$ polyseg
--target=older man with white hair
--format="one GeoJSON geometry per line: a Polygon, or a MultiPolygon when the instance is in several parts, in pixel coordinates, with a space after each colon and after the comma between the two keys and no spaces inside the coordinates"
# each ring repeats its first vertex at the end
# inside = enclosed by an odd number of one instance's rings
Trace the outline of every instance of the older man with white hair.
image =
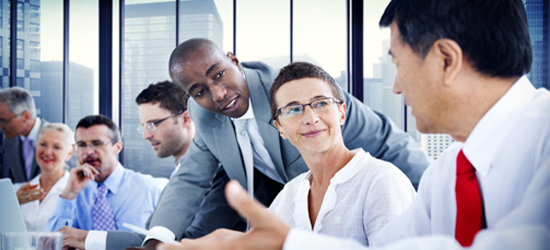
{"type": "Polygon", "coordinates": [[[2,146],[3,162],[0,173],[0,178],[4,178],[9,177],[14,183],[30,181],[40,173],[40,169],[37,164],[34,154],[35,144],[41,126],[48,122],[41,118],[37,118],[34,99],[28,91],[19,87],[13,87],[0,90],[0,129],[4,136],[2,146]]]}

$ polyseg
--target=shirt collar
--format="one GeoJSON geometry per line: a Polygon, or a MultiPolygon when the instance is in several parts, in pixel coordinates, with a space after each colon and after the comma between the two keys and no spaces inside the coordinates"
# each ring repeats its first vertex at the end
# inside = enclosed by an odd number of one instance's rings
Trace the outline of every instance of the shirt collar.
{"type": "Polygon", "coordinates": [[[463,152],[467,158],[482,177],[488,173],[492,159],[497,148],[501,143],[511,126],[510,118],[517,112],[519,108],[528,102],[533,96],[536,90],[529,81],[526,76],[521,76],[512,86],[489,110],[476,125],[463,145],[463,152]]]}
{"type": "Polygon", "coordinates": [[[124,173],[124,169],[122,165],[117,161],[117,164],[115,168],[112,173],[108,176],[106,180],[103,182],[107,187],[114,195],[117,191],[119,186],[122,182],[122,180],[124,173]]]}
{"type": "Polygon", "coordinates": [[[255,118],[252,105],[251,99],[249,97],[249,104],[248,109],[244,115],[240,117],[236,118],[232,118],[231,117],[232,121],[238,120],[249,119],[253,119],[255,118]]]}
{"type": "Polygon", "coordinates": [[[39,118],[35,118],[35,122],[32,129],[27,137],[21,135],[21,140],[25,140],[23,139],[27,138],[33,141],[33,146],[34,144],[37,139],[38,134],[41,126],[41,119],[39,118]]]}
{"type": "MultiPolygon", "coordinates": [[[[349,180],[363,167],[364,167],[365,163],[360,163],[367,160],[366,157],[371,154],[365,152],[362,148],[358,148],[353,150],[354,156],[343,168],[337,171],[330,181],[330,185],[337,185],[345,182],[349,180]]],[[[303,181],[305,181],[309,186],[309,182],[312,177],[311,169],[304,177],[303,181]]]]}

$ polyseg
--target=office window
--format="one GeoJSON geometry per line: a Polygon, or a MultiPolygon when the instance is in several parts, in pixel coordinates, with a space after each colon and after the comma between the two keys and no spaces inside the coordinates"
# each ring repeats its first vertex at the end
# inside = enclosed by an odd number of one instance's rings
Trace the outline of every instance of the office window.
{"type": "Polygon", "coordinates": [[[17,31],[19,32],[23,32],[24,30],[24,26],[23,21],[19,21],[18,19],[17,24],[17,31]]]}
{"type": "Polygon", "coordinates": [[[23,51],[24,45],[24,40],[19,40],[18,38],[17,43],[17,51],[23,51]]]}
{"type": "Polygon", "coordinates": [[[306,61],[322,67],[325,70],[335,79],[342,89],[347,90],[347,37],[346,1],[342,0],[326,1],[321,4],[315,0],[294,0],[293,13],[293,61],[306,61]]]}
{"type": "MultiPolygon", "coordinates": [[[[68,106],[66,107],[68,119],[67,124],[74,130],[77,123],[84,116],[98,113],[98,63],[99,59],[98,50],[99,43],[98,18],[98,0],[71,0],[70,7],[70,25],[69,38],[70,42],[69,51],[69,73],[67,98],[68,106]]],[[[60,13],[60,17],[64,16],[60,13]]]]}
{"type": "Polygon", "coordinates": [[[236,55],[241,62],[252,61],[262,61],[273,67],[279,68],[290,63],[290,5],[289,1],[270,0],[263,1],[249,0],[242,0],[237,3],[236,51],[236,55]]]}
{"type": "MultiPolygon", "coordinates": [[[[142,135],[136,129],[140,123],[138,109],[135,99],[140,92],[150,84],[169,79],[168,68],[168,62],[170,54],[176,45],[176,30],[175,1],[168,2],[126,1],[125,6],[124,47],[122,80],[121,119],[121,130],[126,143],[124,149],[124,164],[137,171],[158,176],[169,177],[175,166],[173,157],[161,159],[157,158],[155,152],[147,141],[142,139],[142,135]]],[[[179,3],[195,10],[206,4],[211,4],[212,1],[186,1],[179,3]]],[[[180,22],[180,30],[185,29],[189,26],[201,25],[201,20],[193,20],[193,22],[180,22]]],[[[212,7],[208,10],[212,13],[212,7]]]]}
{"type": "Polygon", "coordinates": [[[392,89],[396,73],[396,69],[388,53],[390,42],[390,34],[389,29],[379,29],[378,22],[380,17],[390,0],[385,1],[364,1],[364,29],[363,33],[364,67],[363,99],[364,103],[373,109],[384,114],[390,118],[399,128],[403,129],[404,118],[402,97],[394,94],[392,89]]]}

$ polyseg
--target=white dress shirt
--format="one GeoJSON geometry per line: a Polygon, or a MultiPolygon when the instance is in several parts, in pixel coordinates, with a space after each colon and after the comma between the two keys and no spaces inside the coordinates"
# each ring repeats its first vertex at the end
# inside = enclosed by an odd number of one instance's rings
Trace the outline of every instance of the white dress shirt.
{"type": "Polygon", "coordinates": [[[400,214],[409,206],[416,194],[415,190],[407,177],[396,167],[392,164],[375,158],[361,148],[352,151],[355,155],[348,163],[333,176],[325,194],[314,227],[311,226],[309,212],[308,200],[310,188],[311,172],[304,173],[298,176],[285,185],[283,189],[274,200],[269,209],[285,222],[294,227],[299,229],[346,238],[354,239],[367,246],[374,235],[385,225],[400,214]]]}
{"type": "MultiPolygon", "coordinates": [[[[473,249],[549,249],[550,204],[550,92],[544,89],[535,90],[526,77],[521,77],[497,103],[483,116],[464,143],[454,143],[426,171],[421,180],[417,197],[408,209],[380,231],[374,242],[376,246],[383,246],[389,249],[460,249],[461,247],[454,238],[456,214],[455,186],[456,174],[456,157],[461,148],[475,169],[482,194],[487,224],[487,229],[481,231],[477,234],[471,247],[473,249]]],[[[359,244],[350,240],[318,236],[301,230],[291,229],[285,241],[284,249],[345,249],[361,249],[359,244]]]]}
{"type": "MultiPolygon", "coordinates": [[[[62,191],[66,185],[70,175],[68,171],[65,171],[64,175],[52,186],[41,203],[37,200],[20,205],[23,216],[26,225],[27,231],[32,232],[42,232],[47,221],[51,214],[54,210],[59,196],[62,191]]],[[[38,188],[41,188],[39,179],[41,175],[41,173],[29,182],[32,186],[38,184],[38,188]]],[[[17,190],[26,182],[14,184],[14,189],[17,190]]]]}

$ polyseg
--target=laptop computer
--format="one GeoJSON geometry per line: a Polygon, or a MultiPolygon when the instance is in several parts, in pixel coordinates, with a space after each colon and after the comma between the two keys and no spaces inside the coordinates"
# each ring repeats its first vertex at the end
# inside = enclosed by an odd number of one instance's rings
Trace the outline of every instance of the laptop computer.
{"type": "Polygon", "coordinates": [[[17,199],[13,185],[9,178],[0,179],[0,233],[17,232],[27,232],[26,226],[22,215],[19,203],[17,199]]]}

